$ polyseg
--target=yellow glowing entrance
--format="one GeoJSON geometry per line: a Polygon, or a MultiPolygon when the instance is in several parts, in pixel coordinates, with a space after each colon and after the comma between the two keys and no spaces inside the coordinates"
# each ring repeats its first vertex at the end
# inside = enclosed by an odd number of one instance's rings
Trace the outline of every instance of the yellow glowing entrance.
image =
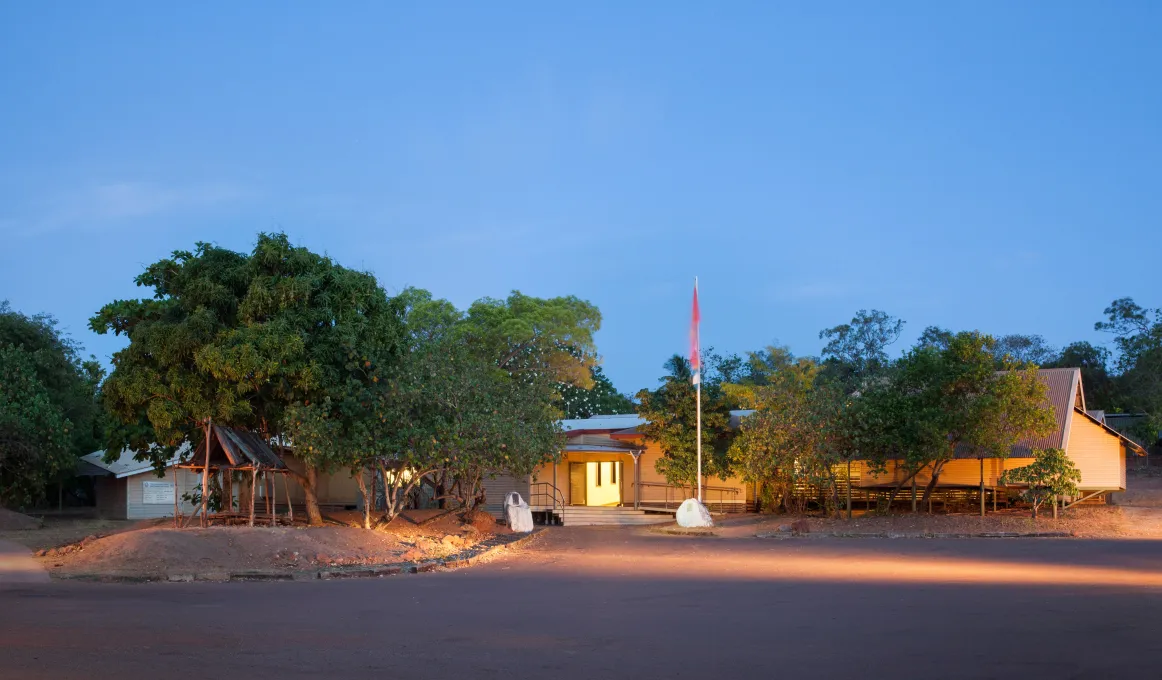
{"type": "Polygon", "coordinates": [[[618,461],[587,461],[589,462],[570,463],[569,470],[570,505],[595,506],[619,506],[622,502],[623,464],[618,461]]]}

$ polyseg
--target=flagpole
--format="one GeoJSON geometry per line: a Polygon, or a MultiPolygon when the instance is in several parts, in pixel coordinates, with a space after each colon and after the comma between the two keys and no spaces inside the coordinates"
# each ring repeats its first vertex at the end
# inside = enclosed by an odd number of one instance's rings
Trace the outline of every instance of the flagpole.
{"type": "MultiPolygon", "coordinates": [[[[701,362],[699,359],[698,366],[698,373],[696,377],[696,434],[697,442],[696,446],[697,452],[697,496],[699,503],[703,503],[702,478],[702,451],[701,428],[701,382],[700,378],[701,362]]],[[[698,280],[695,276],[695,294],[697,297],[698,287],[698,280]]],[[[700,341],[697,348],[700,352],[700,341]]],[[[696,327],[695,333],[700,330],[696,327]]]]}

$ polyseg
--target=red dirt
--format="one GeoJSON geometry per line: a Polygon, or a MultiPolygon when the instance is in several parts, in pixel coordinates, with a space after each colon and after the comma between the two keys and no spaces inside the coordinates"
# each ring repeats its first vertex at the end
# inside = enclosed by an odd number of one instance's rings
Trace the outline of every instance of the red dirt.
{"type": "Polygon", "coordinates": [[[422,525],[401,517],[382,530],[370,531],[358,528],[338,526],[310,527],[254,527],[220,526],[179,530],[161,526],[129,531],[102,537],[90,536],[79,542],[37,553],[47,568],[62,575],[76,573],[128,574],[159,578],[168,575],[256,570],[294,570],[333,566],[382,564],[442,557],[473,545],[504,529],[493,521],[490,527],[482,522],[463,524],[453,513],[422,525]],[[492,531],[482,531],[476,526],[483,526],[492,531]]]}

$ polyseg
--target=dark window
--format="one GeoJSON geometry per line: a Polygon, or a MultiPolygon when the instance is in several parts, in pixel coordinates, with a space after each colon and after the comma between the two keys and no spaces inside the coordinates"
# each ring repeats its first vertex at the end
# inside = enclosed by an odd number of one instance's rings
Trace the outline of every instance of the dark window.
{"type": "Polygon", "coordinates": [[[613,462],[611,465],[611,484],[617,484],[618,482],[617,476],[619,463],[613,462]]]}
{"type": "Polygon", "coordinates": [[[596,475],[595,486],[602,486],[602,480],[601,471],[602,465],[599,461],[596,467],[596,475]]]}

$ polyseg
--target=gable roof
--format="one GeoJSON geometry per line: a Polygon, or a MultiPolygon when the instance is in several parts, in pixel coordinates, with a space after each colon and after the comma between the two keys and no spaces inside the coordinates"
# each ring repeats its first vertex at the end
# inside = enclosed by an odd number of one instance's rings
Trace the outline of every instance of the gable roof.
{"type": "MultiPolygon", "coordinates": [[[[1067,449],[1073,418],[1080,417],[1093,421],[1113,436],[1117,436],[1127,448],[1140,453],[1144,452],[1139,445],[1119,433],[1094,416],[1086,412],[1080,369],[1076,368],[1037,369],[1037,377],[1047,388],[1047,400],[1053,409],[1056,426],[1052,432],[1044,436],[1023,439],[1013,446],[1009,455],[1014,458],[1032,458],[1036,449],[1054,448],[1067,449]]],[[[977,453],[967,446],[959,446],[955,458],[977,458],[977,453]]]]}
{"type": "MultiPolygon", "coordinates": [[[[235,428],[216,425],[211,425],[212,434],[208,443],[210,448],[209,463],[210,467],[249,469],[253,467],[269,469],[285,469],[286,465],[265,441],[255,433],[235,428]]],[[[182,466],[199,469],[206,465],[206,443],[204,442],[182,466]]]]}
{"type": "MultiPolygon", "coordinates": [[[[96,451],[81,457],[77,473],[83,476],[99,476],[101,471],[119,479],[151,471],[153,467],[151,463],[134,460],[135,452],[126,448],[120,454],[118,458],[110,463],[104,462],[105,451],[96,451]]],[[[166,463],[166,467],[173,465],[178,462],[193,449],[186,441],[166,463]]]]}

